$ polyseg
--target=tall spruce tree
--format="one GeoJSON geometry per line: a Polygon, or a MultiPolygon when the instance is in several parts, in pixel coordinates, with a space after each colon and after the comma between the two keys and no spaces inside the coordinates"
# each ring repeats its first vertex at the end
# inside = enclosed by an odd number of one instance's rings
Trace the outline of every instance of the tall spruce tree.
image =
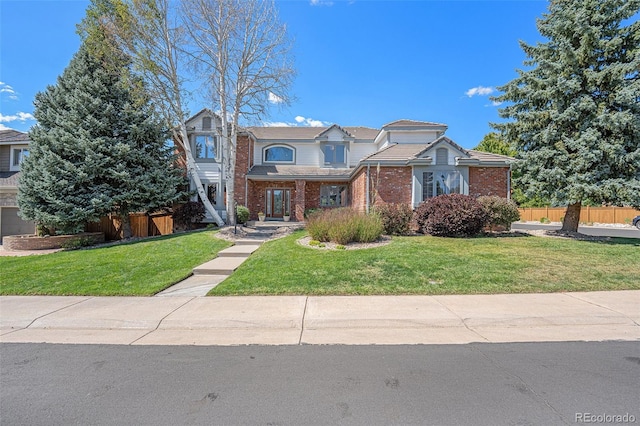
{"type": "Polygon", "coordinates": [[[505,133],[506,140],[513,141],[521,159],[516,167],[521,173],[515,184],[526,189],[529,195],[541,195],[557,205],[568,205],[562,229],[566,231],[577,231],[582,203],[586,201],[616,205],[640,206],[640,22],[635,18],[640,8],[640,0],[551,0],[549,10],[536,25],[547,41],[533,46],[520,42],[529,59],[524,64],[531,69],[517,71],[519,76],[499,89],[504,92],[494,100],[511,103],[499,112],[501,116],[513,120],[494,126],[505,133]]]}
{"type": "MultiPolygon", "coordinates": [[[[55,85],[36,95],[34,115],[39,123],[30,130],[31,145],[29,158],[22,165],[18,201],[23,217],[66,233],[75,233],[83,230],[86,223],[111,213],[121,217],[125,237],[131,236],[128,213],[151,210],[169,205],[180,197],[178,186],[183,183],[181,171],[173,166],[171,150],[166,144],[167,132],[155,118],[149,103],[126,70],[126,62],[120,70],[93,53],[83,44],[55,85]]],[[[119,60],[126,61],[126,56],[121,56],[119,60]]]]}

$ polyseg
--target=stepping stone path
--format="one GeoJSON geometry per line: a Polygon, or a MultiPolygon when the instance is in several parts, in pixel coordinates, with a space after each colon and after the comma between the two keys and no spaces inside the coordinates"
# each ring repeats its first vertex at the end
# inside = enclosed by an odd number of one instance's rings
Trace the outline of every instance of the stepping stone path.
{"type": "Polygon", "coordinates": [[[226,228],[221,230],[236,244],[220,251],[217,257],[193,269],[193,275],[155,295],[155,297],[184,297],[205,296],[209,291],[227,278],[254,252],[259,248],[262,243],[268,240],[284,236],[293,231],[303,227],[303,223],[292,222],[288,223],[282,222],[258,222],[250,223],[245,227],[238,227],[240,238],[234,240],[233,228],[226,228]]]}

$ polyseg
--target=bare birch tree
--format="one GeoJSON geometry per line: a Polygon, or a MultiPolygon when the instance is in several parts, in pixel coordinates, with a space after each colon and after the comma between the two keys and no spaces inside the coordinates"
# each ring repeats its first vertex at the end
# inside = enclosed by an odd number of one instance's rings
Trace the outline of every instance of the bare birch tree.
{"type": "Polygon", "coordinates": [[[291,45],[286,32],[286,26],[280,23],[276,7],[272,0],[182,0],[184,25],[189,34],[193,50],[189,49],[190,53],[201,65],[200,69],[210,85],[215,110],[221,117],[225,175],[227,194],[227,222],[233,224],[234,214],[236,151],[240,120],[249,121],[266,116],[270,100],[286,104],[289,99],[287,91],[295,74],[290,55],[291,45]]]}
{"type": "Polygon", "coordinates": [[[117,3],[114,19],[114,30],[118,35],[121,43],[133,59],[137,71],[141,73],[148,85],[150,93],[159,111],[164,117],[169,127],[173,130],[175,142],[184,150],[187,172],[196,186],[197,193],[207,212],[211,215],[218,226],[223,226],[224,222],[208,198],[198,174],[186,127],[185,100],[185,78],[182,53],[185,46],[185,33],[179,13],[181,9],[170,7],[174,2],[167,0],[111,0],[117,3]]]}

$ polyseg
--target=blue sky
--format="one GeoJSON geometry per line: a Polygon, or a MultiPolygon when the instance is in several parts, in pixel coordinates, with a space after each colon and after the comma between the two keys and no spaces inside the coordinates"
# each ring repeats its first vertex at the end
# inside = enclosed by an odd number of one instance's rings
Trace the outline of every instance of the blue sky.
{"type": "MultiPolygon", "coordinates": [[[[532,44],[542,40],[534,24],[546,10],[548,2],[544,0],[462,1],[353,1],[294,0],[277,2],[281,17],[294,41],[294,52],[297,75],[291,91],[296,100],[291,106],[282,108],[275,105],[266,121],[273,124],[365,126],[379,128],[386,123],[402,118],[446,123],[449,127],[447,135],[463,147],[473,148],[490,129],[489,123],[499,121],[498,107],[488,97],[497,94],[496,88],[516,77],[516,69],[523,68],[524,53],[519,46],[518,39],[532,44]]],[[[32,116],[34,95],[56,81],[80,45],[74,26],[84,17],[88,2],[79,0],[1,0],[0,6],[0,127],[27,131],[35,122],[32,116]]],[[[190,107],[193,113],[208,105],[194,102],[190,107]]]]}

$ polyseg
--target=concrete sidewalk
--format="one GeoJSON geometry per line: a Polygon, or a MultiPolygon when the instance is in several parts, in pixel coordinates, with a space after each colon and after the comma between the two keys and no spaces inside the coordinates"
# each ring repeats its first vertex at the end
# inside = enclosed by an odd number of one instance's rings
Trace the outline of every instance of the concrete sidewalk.
{"type": "Polygon", "coordinates": [[[474,342],[598,341],[613,340],[640,340],[640,291],[608,292],[450,296],[360,296],[324,297],[308,296],[232,297],[173,297],[169,298],[8,296],[0,297],[0,341],[93,344],[156,345],[241,345],[360,344],[462,344],[474,342]]]}

